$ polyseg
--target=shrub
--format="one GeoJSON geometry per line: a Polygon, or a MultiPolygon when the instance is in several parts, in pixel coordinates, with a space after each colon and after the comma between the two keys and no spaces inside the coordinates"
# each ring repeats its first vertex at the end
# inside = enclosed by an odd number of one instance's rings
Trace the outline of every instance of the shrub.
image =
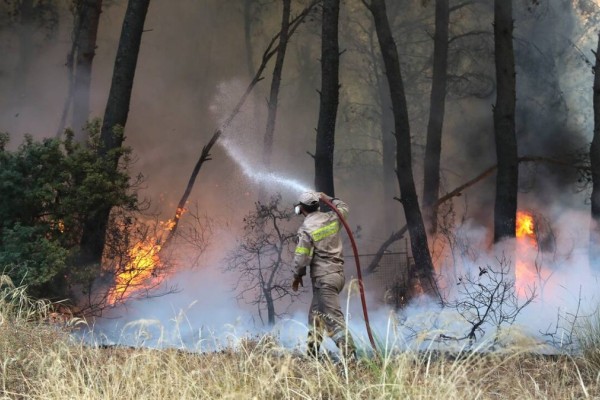
{"type": "Polygon", "coordinates": [[[99,122],[89,125],[90,139],[86,144],[74,143],[72,132],[67,132],[64,138],[35,141],[28,135],[16,151],[6,150],[9,134],[0,134],[0,236],[0,265],[15,283],[26,285],[30,295],[55,299],[73,298],[72,290],[75,285],[89,286],[89,282],[81,282],[82,278],[90,279],[90,274],[83,273],[73,267],[79,248],[83,226],[88,217],[103,207],[119,207],[134,211],[137,207],[137,199],[126,171],[130,161],[128,149],[118,149],[123,161],[115,172],[113,158],[99,156],[99,122]]]}

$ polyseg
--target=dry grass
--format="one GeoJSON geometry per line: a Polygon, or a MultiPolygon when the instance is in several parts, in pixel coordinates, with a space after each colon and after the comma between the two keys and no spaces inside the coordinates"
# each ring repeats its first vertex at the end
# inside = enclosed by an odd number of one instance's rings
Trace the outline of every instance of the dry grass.
{"type": "Polygon", "coordinates": [[[579,343],[580,348],[587,367],[586,370],[593,373],[598,374],[600,370],[600,309],[598,309],[590,315],[583,317],[576,321],[575,330],[575,334],[579,343]]]}
{"type": "Polygon", "coordinates": [[[522,351],[499,354],[468,354],[458,359],[437,352],[403,353],[381,358],[363,359],[353,365],[337,364],[305,358],[289,350],[281,349],[269,338],[244,342],[235,350],[201,354],[170,350],[134,349],[118,347],[93,348],[73,342],[67,334],[45,321],[45,307],[25,302],[19,307],[12,306],[5,295],[0,301],[0,359],[1,387],[3,398],[44,399],[294,399],[376,399],[399,398],[481,399],[592,398],[600,395],[595,377],[598,372],[582,371],[584,362],[565,356],[538,356],[522,351]],[[26,307],[34,307],[25,313],[26,307]]]}

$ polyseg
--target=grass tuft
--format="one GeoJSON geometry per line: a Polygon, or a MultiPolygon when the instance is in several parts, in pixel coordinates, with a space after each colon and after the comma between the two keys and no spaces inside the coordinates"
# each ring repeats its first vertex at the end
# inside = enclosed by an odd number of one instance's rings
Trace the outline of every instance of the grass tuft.
{"type": "MultiPolygon", "coordinates": [[[[236,347],[216,352],[195,353],[172,349],[161,349],[87,346],[73,340],[62,326],[58,327],[47,320],[49,304],[27,299],[19,288],[7,284],[0,298],[0,366],[2,394],[7,398],[56,399],[117,399],[213,399],[380,399],[403,398],[459,399],[472,398],[517,398],[521,399],[594,397],[600,394],[596,381],[587,374],[579,374],[584,361],[565,356],[544,356],[531,353],[520,348],[511,352],[466,352],[455,354],[431,350],[427,351],[384,352],[349,363],[332,361],[326,357],[320,360],[305,357],[296,350],[285,349],[270,335],[241,340],[236,347]]],[[[152,325],[152,321],[141,321],[140,326],[152,325]]]]}
{"type": "Polygon", "coordinates": [[[579,318],[576,325],[575,333],[583,359],[585,362],[585,371],[594,379],[598,379],[600,376],[600,310],[597,310],[589,316],[579,318]]]}

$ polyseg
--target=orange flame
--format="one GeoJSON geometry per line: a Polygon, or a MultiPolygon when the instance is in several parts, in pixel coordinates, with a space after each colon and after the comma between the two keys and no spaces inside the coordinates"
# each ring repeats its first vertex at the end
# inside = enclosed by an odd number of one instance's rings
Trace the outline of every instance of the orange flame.
{"type": "Polygon", "coordinates": [[[517,211],[516,230],[516,238],[528,237],[532,238],[535,242],[534,220],[533,216],[529,213],[521,211],[517,211]]]}
{"type": "Polygon", "coordinates": [[[538,269],[535,262],[538,251],[538,247],[535,222],[534,216],[530,213],[518,210],[516,224],[516,235],[517,239],[516,250],[515,277],[515,284],[517,292],[520,296],[527,296],[542,276],[545,272],[538,269]]]}
{"type": "Polygon", "coordinates": [[[164,223],[161,222],[161,224],[164,224],[164,229],[168,231],[170,231],[174,228],[178,221],[186,210],[185,208],[178,207],[176,210],[175,217],[172,219],[170,219],[164,223]]]}
{"type": "Polygon", "coordinates": [[[110,294],[108,303],[113,304],[146,287],[150,286],[151,282],[155,283],[157,278],[156,269],[161,266],[159,254],[162,246],[156,243],[154,239],[148,241],[136,243],[133,248],[128,251],[129,260],[121,272],[118,273],[115,279],[115,285],[110,294]]]}
{"type": "MultiPolygon", "coordinates": [[[[115,284],[109,294],[108,301],[111,305],[123,300],[135,293],[145,289],[149,289],[158,285],[164,276],[156,271],[163,265],[159,256],[163,243],[161,234],[161,238],[153,237],[135,244],[128,252],[128,261],[123,269],[115,276],[115,284]]],[[[185,208],[177,208],[174,219],[158,223],[162,230],[162,234],[168,234],[173,228],[186,210],[185,208]]]]}

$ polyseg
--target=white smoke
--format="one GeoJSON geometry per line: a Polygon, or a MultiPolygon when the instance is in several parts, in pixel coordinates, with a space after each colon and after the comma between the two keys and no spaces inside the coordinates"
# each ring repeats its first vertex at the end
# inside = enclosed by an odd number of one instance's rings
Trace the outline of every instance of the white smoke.
{"type": "MultiPolygon", "coordinates": [[[[148,26],[152,29],[145,33],[126,140],[140,157],[139,169],[149,174],[149,187],[178,195],[202,146],[215,127],[219,126],[245,89],[245,80],[231,77],[241,75],[240,59],[242,34],[239,21],[211,18],[213,10],[200,10],[190,0],[178,9],[171,4],[150,10],[148,26]],[[181,39],[191,36],[211,39],[191,43],[181,39]],[[189,35],[190,25],[203,30],[199,35],[189,35]],[[219,38],[219,54],[212,49],[214,38],[219,38]],[[203,82],[190,85],[190,77],[203,82]],[[190,54],[203,55],[196,60],[190,54]],[[184,59],[189,63],[172,63],[184,59]]],[[[236,277],[222,273],[223,254],[235,244],[235,238],[225,235],[220,238],[219,255],[199,266],[184,265],[170,280],[180,291],[163,297],[130,302],[96,321],[90,340],[115,344],[176,347],[197,351],[210,350],[237,343],[241,338],[272,332],[283,346],[291,348],[305,344],[307,310],[310,293],[306,292],[287,319],[281,320],[273,330],[264,328],[254,309],[237,302],[231,288],[236,277]]],[[[265,108],[263,95],[249,98],[249,103],[219,140],[214,159],[203,168],[203,181],[198,183],[204,208],[211,212],[227,214],[227,223],[239,226],[244,211],[256,198],[254,192],[260,183],[265,184],[269,192],[281,192],[290,204],[306,188],[312,174],[312,160],[304,153],[313,146],[315,120],[292,126],[286,122],[298,117],[289,109],[278,118],[278,131],[282,133],[273,162],[276,174],[260,169],[263,124],[255,119],[253,107],[265,108]],[[224,162],[220,150],[228,155],[224,162]]],[[[553,329],[559,316],[589,313],[597,302],[597,279],[588,266],[586,249],[589,217],[581,197],[563,189],[545,204],[528,205],[544,212],[553,223],[557,234],[557,253],[551,268],[552,274],[540,296],[522,312],[516,322],[522,329],[543,342],[543,333],[553,329]]],[[[441,309],[433,302],[417,299],[398,315],[380,303],[378,288],[367,288],[371,324],[377,340],[390,348],[404,348],[413,344],[443,346],[449,343],[432,340],[436,335],[459,336],[468,327],[454,311],[441,309]]],[[[60,52],[48,47],[41,53],[48,62],[38,61],[31,86],[40,85],[37,94],[28,94],[28,107],[19,111],[7,107],[2,116],[3,129],[45,136],[56,126],[65,89],[63,64],[69,40],[65,29],[60,52]]],[[[477,173],[472,156],[481,155],[487,164],[493,149],[483,138],[491,125],[490,99],[479,101],[467,100],[448,105],[447,127],[455,135],[447,135],[444,144],[445,164],[452,172],[451,189],[477,173]],[[471,137],[458,133],[475,130],[471,137]]],[[[589,110],[570,114],[571,122],[581,136],[590,135],[591,69],[586,65],[579,65],[570,52],[569,64],[560,65],[561,85],[570,110],[589,110]]],[[[379,243],[387,238],[379,224],[378,198],[371,189],[379,184],[353,175],[338,188],[352,207],[351,221],[365,226],[364,244],[370,240],[379,243]]],[[[94,115],[100,115],[105,103],[123,7],[108,9],[101,27],[99,49],[95,62],[93,102],[94,115]]],[[[489,244],[489,227],[473,222],[468,215],[463,237],[474,252],[463,256],[466,267],[476,271],[478,267],[498,262],[485,252],[489,244]]],[[[343,305],[351,331],[362,348],[369,347],[359,299],[354,291],[343,305]]],[[[478,187],[469,192],[481,192],[469,198],[471,213],[483,213],[490,222],[489,197],[491,193],[478,187]]],[[[584,55],[594,46],[595,34],[575,40],[584,55]]],[[[537,135],[546,132],[540,129],[532,132],[537,135]]],[[[567,334],[568,323],[560,332],[567,334]]],[[[304,118],[308,112],[296,112],[304,118]]]]}

